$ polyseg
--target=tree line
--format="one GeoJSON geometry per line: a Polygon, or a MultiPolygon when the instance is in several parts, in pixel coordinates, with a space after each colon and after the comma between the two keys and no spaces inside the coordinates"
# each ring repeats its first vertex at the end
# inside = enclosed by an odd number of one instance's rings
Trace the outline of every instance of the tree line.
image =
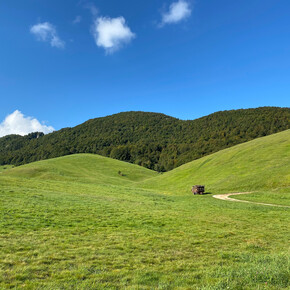
{"type": "Polygon", "coordinates": [[[125,112],[101,118],[93,119],[73,128],[65,128],[47,135],[40,132],[32,133],[26,136],[11,135],[0,138],[0,165],[20,165],[40,160],[78,153],[93,153],[140,165],[161,172],[170,170],[188,162],[229,147],[261,137],[289,129],[290,108],[266,107],[253,109],[235,110],[219,112],[194,120],[180,120],[163,114],[142,112],[125,112]]]}

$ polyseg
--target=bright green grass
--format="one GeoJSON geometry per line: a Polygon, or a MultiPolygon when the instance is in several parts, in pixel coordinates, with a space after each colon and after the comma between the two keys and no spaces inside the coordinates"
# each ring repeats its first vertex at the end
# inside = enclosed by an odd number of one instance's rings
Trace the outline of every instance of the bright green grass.
{"type": "Polygon", "coordinates": [[[15,166],[9,165],[3,165],[5,166],[0,166],[0,173],[6,170],[13,168],[15,166]]]}
{"type": "Polygon", "coordinates": [[[130,164],[120,161],[96,155],[88,154],[78,154],[52,159],[46,160],[26,165],[16,168],[8,174],[11,176],[30,178],[35,178],[43,180],[62,181],[74,182],[75,181],[83,183],[102,184],[129,185],[133,182],[140,181],[159,175],[155,172],[140,166],[130,164]],[[119,170],[123,174],[119,175],[119,170]]]}
{"type": "MultiPolygon", "coordinates": [[[[171,172],[162,175],[134,165],[93,155],[84,154],[65,157],[31,164],[3,172],[0,176],[0,288],[12,287],[30,289],[150,289],[155,288],[168,289],[286,289],[289,285],[289,217],[289,209],[230,202],[214,199],[211,195],[201,196],[193,196],[187,193],[187,184],[184,188],[180,185],[187,179],[189,185],[195,183],[188,177],[176,183],[176,190],[173,186],[175,180],[171,172]],[[170,183],[163,195],[163,181],[167,178],[170,183]],[[118,175],[119,170],[126,176],[118,175]]],[[[264,139],[264,151],[268,152],[268,146],[277,148],[277,165],[280,169],[282,184],[287,185],[284,167],[284,159],[287,154],[282,150],[284,133],[271,136],[271,141],[264,139]]],[[[249,143],[243,145],[247,150],[239,160],[240,163],[247,156],[259,156],[260,160],[265,166],[271,161],[261,155],[261,143],[258,147],[255,139],[252,150],[260,152],[255,154],[249,149],[249,143]]],[[[217,192],[224,192],[238,186],[238,180],[219,184],[216,177],[212,176],[213,181],[208,177],[209,184],[214,185],[217,192]]],[[[265,182],[255,183],[248,174],[243,180],[240,191],[244,188],[250,187],[256,190],[265,186],[265,182]]],[[[214,169],[217,174],[228,170],[222,161],[214,163],[214,159],[221,157],[212,155],[211,163],[221,167],[214,169]]],[[[252,171],[257,178],[264,173],[264,166],[252,171]]],[[[197,166],[193,163],[189,166],[197,166]]]]}
{"type": "Polygon", "coordinates": [[[253,202],[260,202],[264,203],[281,205],[285,205],[290,207],[290,188],[284,188],[280,189],[280,188],[274,191],[261,191],[252,193],[248,195],[243,195],[233,196],[232,198],[238,199],[241,200],[245,200],[253,202]]]}
{"type": "Polygon", "coordinates": [[[15,180],[15,185],[9,185],[10,178],[4,182],[0,195],[1,205],[1,216],[0,287],[44,287],[48,288],[95,287],[155,287],[159,286],[164,288],[213,286],[221,289],[225,286],[235,289],[244,289],[262,286],[267,282],[275,289],[286,287],[288,283],[289,263],[287,254],[289,237],[289,228],[288,224],[289,214],[288,210],[232,203],[215,200],[210,196],[197,198],[187,197],[169,197],[149,191],[111,186],[98,186],[60,182],[53,185],[47,181],[25,180],[15,180]]]}
{"type": "Polygon", "coordinates": [[[164,193],[185,194],[190,194],[191,186],[197,184],[202,184],[206,185],[206,191],[213,193],[224,193],[254,191],[258,189],[265,189],[270,190],[289,186],[290,182],[290,129],[283,132],[251,141],[216,153],[186,164],[165,174],[159,176],[153,179],[145,181],[143,186],[147,188],[153,188],[164,193]]]}

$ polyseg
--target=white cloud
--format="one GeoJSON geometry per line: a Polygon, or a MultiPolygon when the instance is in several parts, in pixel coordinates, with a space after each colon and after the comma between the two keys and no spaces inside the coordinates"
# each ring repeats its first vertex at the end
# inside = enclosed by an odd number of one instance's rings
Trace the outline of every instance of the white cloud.
{"type": "Polygon", "coordinates": [[[12,134],[16,134],[21,135],[23,136],[33,132],[42,132],[46,134],[51,132],[54,131],[54,127],[44,125],[40,123],[37,119],[31,117],[27,117],[22,114],[19,110],[15,110],[12,114],[8,115],[2,123],[0,123],[0,137],[1,137],[12,134]]]}
{"type": "Polygon", "coordinates": [[[93,35],[95,39],[96,45],[105,49],[107,53],[112,53],[116,51],[121,48],[124,44],[128,43],[136,36],[130,29],[127,25],[124,17],[113,18],[105,17],[100,17],[95,20],[92,30],[93,35]]]}
{"type": "Polygon", "coordinates": [[[47,22],[43,22],[45,23],[40,23],[35,25],[31,27],[30,32],[36,36],[37,40],[50,43],[52,47],[60,48],[64,48],[65,46],[65,42],[59,38],[55,26],[47,22]]]}
{"type": "Polygon", "coordinates": [[[192,11],[190,3],[184,0],[178,0],[178,1],[171,4],[168,11],[162,15],[162,21],[161,25],[178,23],[179,22],[189,17],[190,17],[192,11]]]}
{"type": "Polygon", "coordinates": [[[73,24],[77,24],[81,22],[82,21],[82,17],[78,15],[78,17],[77,15],[73,21],[73,24]]]}

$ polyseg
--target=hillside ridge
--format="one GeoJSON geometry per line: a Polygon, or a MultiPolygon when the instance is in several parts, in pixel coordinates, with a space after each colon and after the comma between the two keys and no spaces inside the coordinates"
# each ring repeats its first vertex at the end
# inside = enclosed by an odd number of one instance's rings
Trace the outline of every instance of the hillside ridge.
{"type": "Polygon", "coordinates": [[[183,194],[191,194],[191,186],[195,184],[202,184],[206,185],[206,191],[212,193],[250,192],[258,189],[269,191],[281,188],[289,188],[290,182],[290,149],[289,145],[290,137],[290,130],[286,130],[272,135],[263,137],[241,144],[220,151],[185,164],[169,172],[154,177],[150,180],[145,180],[141,182],[142,187],[156,190],[167,193],[179,192],[183,194]]]}
{"type": "Polygon", "coordinates": [[[47,135],[39,133],[34,133],[24,136],[11,135],[0,138],[0,165],[10,164],[19,165],[41,160],[79,153],[91,153],[137,164],[158,171],[169,171],[183,164],[229,147],[252,140],[256,138],[269,135],[289,129],[290,108],[266,107],[262,108],[221,111],[193,120],[182,120],[159,113],[144,112],[138,111],[123,112],[108,116],[89,120],[73,128],[65,128],[47,135]]]}
{"type": "Polygon", "coordinates": [[[288,187],[290,183],[290,158],[289,151],[290,129],[270,136],[258,138],[254,140],[228,148],[185,164],[169,172],[161,173],[133,164],[93,154],[78,154],[39,161],[3,171],[3,176],[8,176],[18,178],[35,179],[44,181],[78,183],[100,185],[131,186],[164,194],[177,195],[175,194],[191,195],[191,186],[195,184],[206,184],[206,191],[212,193],[248,192],[258,190],[274,190],[288,187]]]}

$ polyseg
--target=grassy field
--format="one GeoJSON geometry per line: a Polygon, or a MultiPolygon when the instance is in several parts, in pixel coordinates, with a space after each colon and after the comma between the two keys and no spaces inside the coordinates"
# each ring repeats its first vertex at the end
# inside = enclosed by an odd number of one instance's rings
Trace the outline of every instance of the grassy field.
{"type": "Polygon", "coordinates": [[[190,193],[191,186],[195,184],[205,184],[207,192],[214,193],[223,193],[255,191],[261,189],[266,190],[270,190],[289,187],[290,181],[290,130],[277,134],[261,138],[223,150],[195,161],[186,164],[165,174],[159,176],[153,179],[148,180],[143,183],[145,187],[155,189],[165,193],[172,194],[170,193],[185,195],[190,193]]]}
{"type": "Polygon", "coordinates": [[[283,205],[288,206],[290,207],[290,189],[288,188],[280,188],[274,191],[260,191],[252,193],[248,195],[238,195],[231,198],[233,198],[241,200],[245,200],[253,202],[259,202],[271,204],[283,205]]]}
{"type": "Polygon", "coordinates": [[[273,198],[264,191],[270,188],[276,196],[275,203],[286,204],[289,199],[289,131],[287,131],[231,148],[183,166],[171,172],[160,174],[128,163],[88,154],[69,156],[35,163],[4,171],[0,176],[0,288],[49,289],[98,289],[107,288],[150,289],[154,288],[167,289],[179,288],[190,289],[284,289],[289,288],[289,216],[289,209],[230,202],[214,199],[211,195],[195,196],[190,195],[190,187],[195,183],[205,183],[212,193],[223,193],[253,189],[259,193],[242,198],[258,198],[263,202],[273,198]],[[276,163],[274,168],[268,152],[275,152],[276,163]]]}
{"type": "Polygon", "coordinates": [[[0,166],[0,173],[6,170],[13,168],[14,167],[10,165],[6,165],[4,166],[0,166]]]}

